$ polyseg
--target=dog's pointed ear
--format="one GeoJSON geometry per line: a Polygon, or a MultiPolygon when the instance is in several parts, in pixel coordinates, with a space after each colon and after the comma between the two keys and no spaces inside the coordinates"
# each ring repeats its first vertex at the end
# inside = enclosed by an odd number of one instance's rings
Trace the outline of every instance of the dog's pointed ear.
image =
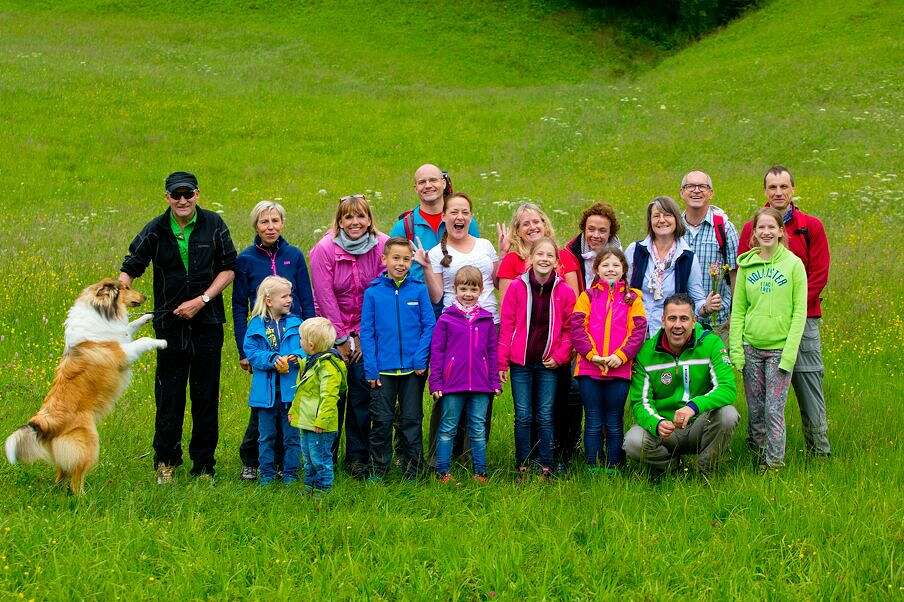
{"type": "Polygon", "coordinates": [[[120,292],[119,283],[112,279],[104,279],[96,285],[95,292],[92,303],[97,311],[109,319],[114,319],[118,313],[118,300],[120,292]]]}
{"type": "Polygon", "coordinates": [[[115,298],[119,294],[120,288],[120,283],[111,279],[106,279],[100,283],[101,285],[98,291],[98,296],[111,296],[115,298]]]}

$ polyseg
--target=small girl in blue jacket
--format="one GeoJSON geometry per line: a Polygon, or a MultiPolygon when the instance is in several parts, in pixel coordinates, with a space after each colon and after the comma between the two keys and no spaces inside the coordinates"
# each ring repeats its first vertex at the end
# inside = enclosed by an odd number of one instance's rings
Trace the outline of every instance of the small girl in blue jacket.
{"type": "Polygon", "coordinates": [[[277,422],[280,423],[285,453],[283,464],[283,483],[297,483],[300,452],[300,432],[289,423],[288,412],[295,393],[295,383],[299,367],[298,358],[303,356],[299,335],[300,318],[290,314],[293,300],[291,283],[283,277],[271,276],[264,279],[259,286],[244,340],[243,349],[253,371],[248,404],[259,419],[259,485],[271,484],[275,478],[274,451],[277,434],[277,422]]]}

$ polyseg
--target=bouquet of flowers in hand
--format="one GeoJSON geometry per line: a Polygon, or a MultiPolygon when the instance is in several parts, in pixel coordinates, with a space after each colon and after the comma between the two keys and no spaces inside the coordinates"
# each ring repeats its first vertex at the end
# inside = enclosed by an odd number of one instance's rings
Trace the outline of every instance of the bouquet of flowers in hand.
{"type": "MultiPolygon", "coordinates": [[[[721,285],[729,269],[728,265],[718,261],[716,262],[712,262],[709,267],[709,273],[711,280],[711,292],[720,295],[721,285]]],[[[709,314],[710,324],[715,324],[719,311],[714,311],[709,314]]]]}

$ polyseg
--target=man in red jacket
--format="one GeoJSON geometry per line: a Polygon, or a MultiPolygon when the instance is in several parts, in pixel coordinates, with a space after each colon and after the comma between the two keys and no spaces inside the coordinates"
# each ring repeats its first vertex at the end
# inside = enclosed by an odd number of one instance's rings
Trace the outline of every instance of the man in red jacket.
{"type": "MultiPolygon", "coordinates": [[[[764,175],[764,188],[767,204],[784,215],[785,238],[790,250],[802,260],[807,274],[808,288],[807,319],[792,377],[792,383],[800,410],[807,448],[810,453],[820,456],[827,456],[831,453],[828,439],[825,400],[823,390],[824,367],[822,358],[819,326],[821,318],[821,294],[828,280],[830,261],[829,246],[822,222],[816,217],[806,214],[794,205],[794,178],[787,168],[777,165],[770,168],[764,175]]],[[[738,255],[751,248],[752,222],[747,222],[743,228],[739,242],[738,255]]]]}

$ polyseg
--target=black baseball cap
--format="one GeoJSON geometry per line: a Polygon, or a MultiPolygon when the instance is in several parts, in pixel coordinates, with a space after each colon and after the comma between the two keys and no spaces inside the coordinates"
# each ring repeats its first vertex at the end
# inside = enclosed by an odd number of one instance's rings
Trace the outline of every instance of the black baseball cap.
{"type": "Polygon", "coordinates": [[[180,171],[171,173],[165,180],[165,189],[168,195],[181,188],[188,188],[192,190],[198,189],[198,182],[196,176],[189,172],[180,171]]]}

